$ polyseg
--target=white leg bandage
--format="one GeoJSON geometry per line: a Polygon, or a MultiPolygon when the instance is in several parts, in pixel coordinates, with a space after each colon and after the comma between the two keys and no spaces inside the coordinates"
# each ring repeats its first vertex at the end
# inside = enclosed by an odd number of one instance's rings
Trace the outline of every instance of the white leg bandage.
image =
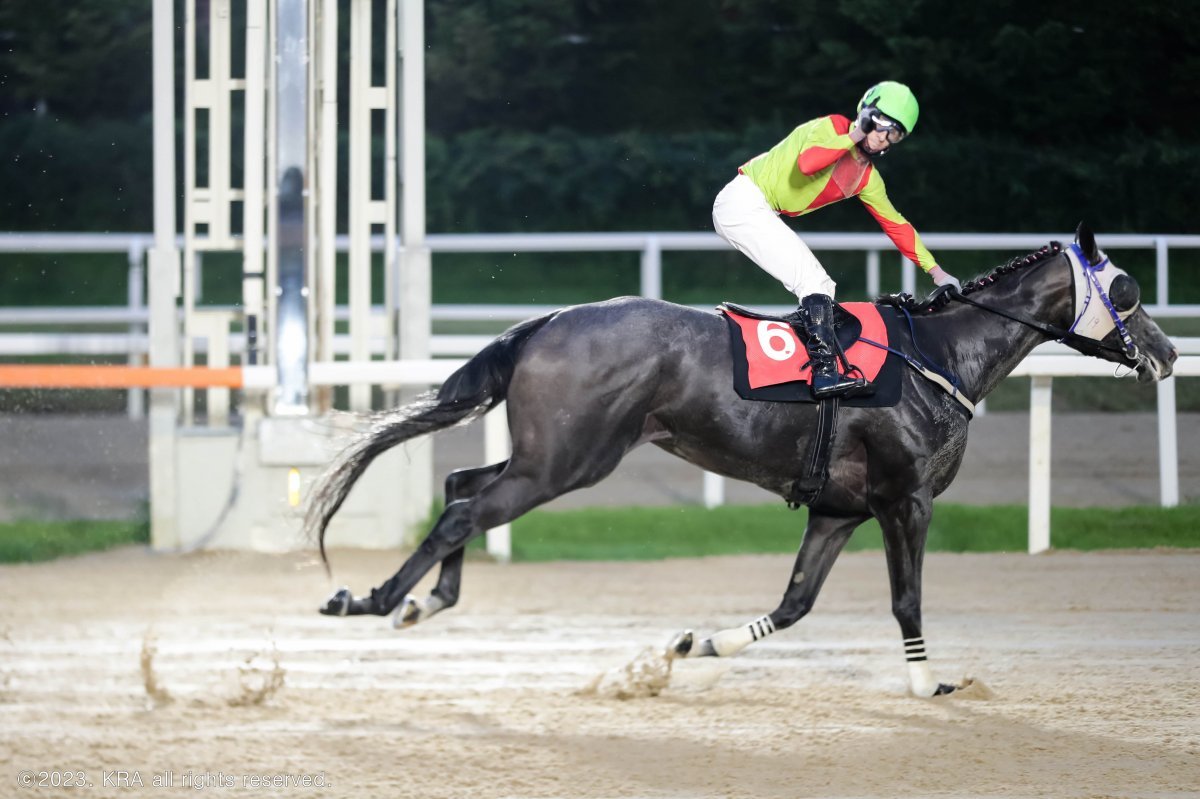
{"type": "Polygon", "coordinates": [[[922,637],[904,640],[905,651],[908,664],[910,684],[910,690],[916,697],[933,697],[938,687],[938,682],[934,679],[927,660],[925,645],[922,637]]]}
{"type": "Polygon", "coordinates": [[[710,639],[715,654],[722,657],[733,655],[755,641],[761,640],[774,632],[775,628],[769,616],[764,616],[746,625],[721,631],[713,635],[710,639]]]}
{"type": "Polygon", "coordinates": [[[716,232],[755,263],[778,280],[799,299],[812,293],[835,295],[836,285],[807,246],[768,204],[761,191],[748,176],[739,174],[717,195],[713,208],[713,221],[716,232]]]}

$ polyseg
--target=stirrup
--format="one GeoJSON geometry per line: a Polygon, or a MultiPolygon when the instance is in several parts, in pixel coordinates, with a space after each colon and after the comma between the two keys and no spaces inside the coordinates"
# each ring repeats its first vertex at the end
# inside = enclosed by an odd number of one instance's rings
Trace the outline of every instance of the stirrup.
{"type": "Polygon", "coordinates": [[[822,399],[834,397],[849,397],[861,395],[867,391],[868,385],[865,377],[861,376],[855,378],[838,373],[835,366],[835,377],[832,383],[826,382],[828,375],[818,375],[814,368],[811,376],[810,389],[815,399],[822,399]],[[820,381],[826,384],[818,385],[820,381]]]}

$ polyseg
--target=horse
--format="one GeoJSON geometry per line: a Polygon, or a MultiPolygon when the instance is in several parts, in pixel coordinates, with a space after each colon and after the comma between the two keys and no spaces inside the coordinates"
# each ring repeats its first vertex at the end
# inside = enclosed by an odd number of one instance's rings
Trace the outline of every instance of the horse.
{"type": "MultiPolygon", "coordinates": [[[[341,587],[319,610],[332,616],[396,613],[394,626],[406,628],[453,606],[459,595],[465,545],[473,538],[567,492],[596,484],[612,472],[631,449],[649,443],[718,475],[748,481],[785,498],[792,494],[819,411],[813,403],[744,401],[733,389],[731,347],[726,322],[717,314],[647,298],[627,297],[566,308],[513,326],[474,356],[439,388],[396,410],[375,413],[365,432],[340,455],[314,488],[304,522],[328,568],[324,539],[326,527],[364,470],[379,454],[410,439],[474,420],[506,399],[512,446],[508,461],[452,472],[445,480],[445,508],[428,535],[396,573],[362,598],[341,587]],[[440,562],[437,584],[425,599],[409,595],[419,579],[440,562]]],[[[901,398],[893,407],[840,409],[825,486],[810,504],[806,529],[779,605],[764,616],[697,641],[689,631],[675,637],[667,650],[672,657],[726,657],[801,620],[810,610],[836,558],[857,526],[873,516],[882,528],[894,616],[900,627],[911,693],[919,698],[948,693],[959,687],[935,680],[927,659],[921,616],[922,565],[933,500],[953,482],[966,449],[969,415],[960,399],[982,400],[1040,343],[1056,338],[1085,353],[1113,361],[1143,382],[1167,378],[1178,352],[1137,300],[1137,284],[1112,264],[1104,287],[1088,274],[1109,262],[1082,223],[1068,249],[1055,242],[1007,263],[924,306],[909,304],[910,348],[957,380],[951,392],[915,370],[903,369],[901,398]],[[1110,332],[1089,339],[1076,331],[1087,314],[1075,305],[1111,311],[1110,332]]]]}

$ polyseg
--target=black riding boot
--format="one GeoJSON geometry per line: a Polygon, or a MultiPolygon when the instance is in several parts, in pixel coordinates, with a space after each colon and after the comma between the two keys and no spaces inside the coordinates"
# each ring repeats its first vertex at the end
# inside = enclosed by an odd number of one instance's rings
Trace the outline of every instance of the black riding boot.
{"type": "Polygon", "coordinates": [[[866,386],[866,380],[861,375],[855,378],[840,374],[837,365],[837,352],[838,344],[835,337],[833,322],[833,302],[830,296],[822,294],[811,294],[801,299],[799,316],[802,320],[808,340],[807,345],[812,367],[811,389],[813,396],[818,399],[861,392],[866,386]]]}

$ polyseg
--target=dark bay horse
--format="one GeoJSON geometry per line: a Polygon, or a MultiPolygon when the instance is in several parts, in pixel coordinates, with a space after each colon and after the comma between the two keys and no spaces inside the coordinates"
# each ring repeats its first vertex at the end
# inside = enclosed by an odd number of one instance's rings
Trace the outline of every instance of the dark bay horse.
{"type": "MultiPolygon", "coordinates": [[[[414,624],[457,603],[466,542],[568,491],[593,485],[611,473],[629,450],[648,442],[712,472],[753,483],[786,498],[802,470],[801,462],[818,413],[814,404],[743,401],[733,389],[729,333],[721,316],[655,300],[625,298],[568,308],[512,327],[458,370],[435,392],[399,409],[374,415],[370,429],[337,460],[314,491],[305,526],[320,539],[323,559],[325,529],[361,474],[378,454],[415,437],[472,420],[506,399],[513,454],[503,463],[452,472],[445,482],[446,508],[428,536],[395,575],[361,599],[342,588],[320,610],[327,615],[396,614],[396,626],[414,624]],[[440,562],[438,583],[426,599],[408,596],[419,579],[440,562]]],[[[954,690],[934,679],[926,659],[921,616],[922,564],[933,499],[947,488],[959,469],[967,439],[969,415],[951,395],[913,370],[904,369],[902,399],[892,408],[843,408],[839,414],[827,484],[810,509],[802,543],[779,606],[764,617],[697,641],[685,632],[672,645],[676,656],[726,656],[803,618],[811,608],[831,567],[855,528],[872,516],[882,525],[894,612],[902,633],[912,693],[923,697],[954,690]]],[[[971,282],[936,309],[912,312],[912,339],[893,344],[911,354],[916,348],[957,378],[964,396],[978,403],[1037,345],[1054,337],[1136,371],[1140,381],[1169,376],[1175,347],[1138,303],[1136,286],[1129,277],[1104,286],[1125,296],[1115,310],[1101,287],[1099,291],[1118,328],[1096,341],[1067,330],[1080,326],[1081,262],[1108,264],[1089,230],[1079,227],[1075,259],[1054,243],[971,282]]]]}

